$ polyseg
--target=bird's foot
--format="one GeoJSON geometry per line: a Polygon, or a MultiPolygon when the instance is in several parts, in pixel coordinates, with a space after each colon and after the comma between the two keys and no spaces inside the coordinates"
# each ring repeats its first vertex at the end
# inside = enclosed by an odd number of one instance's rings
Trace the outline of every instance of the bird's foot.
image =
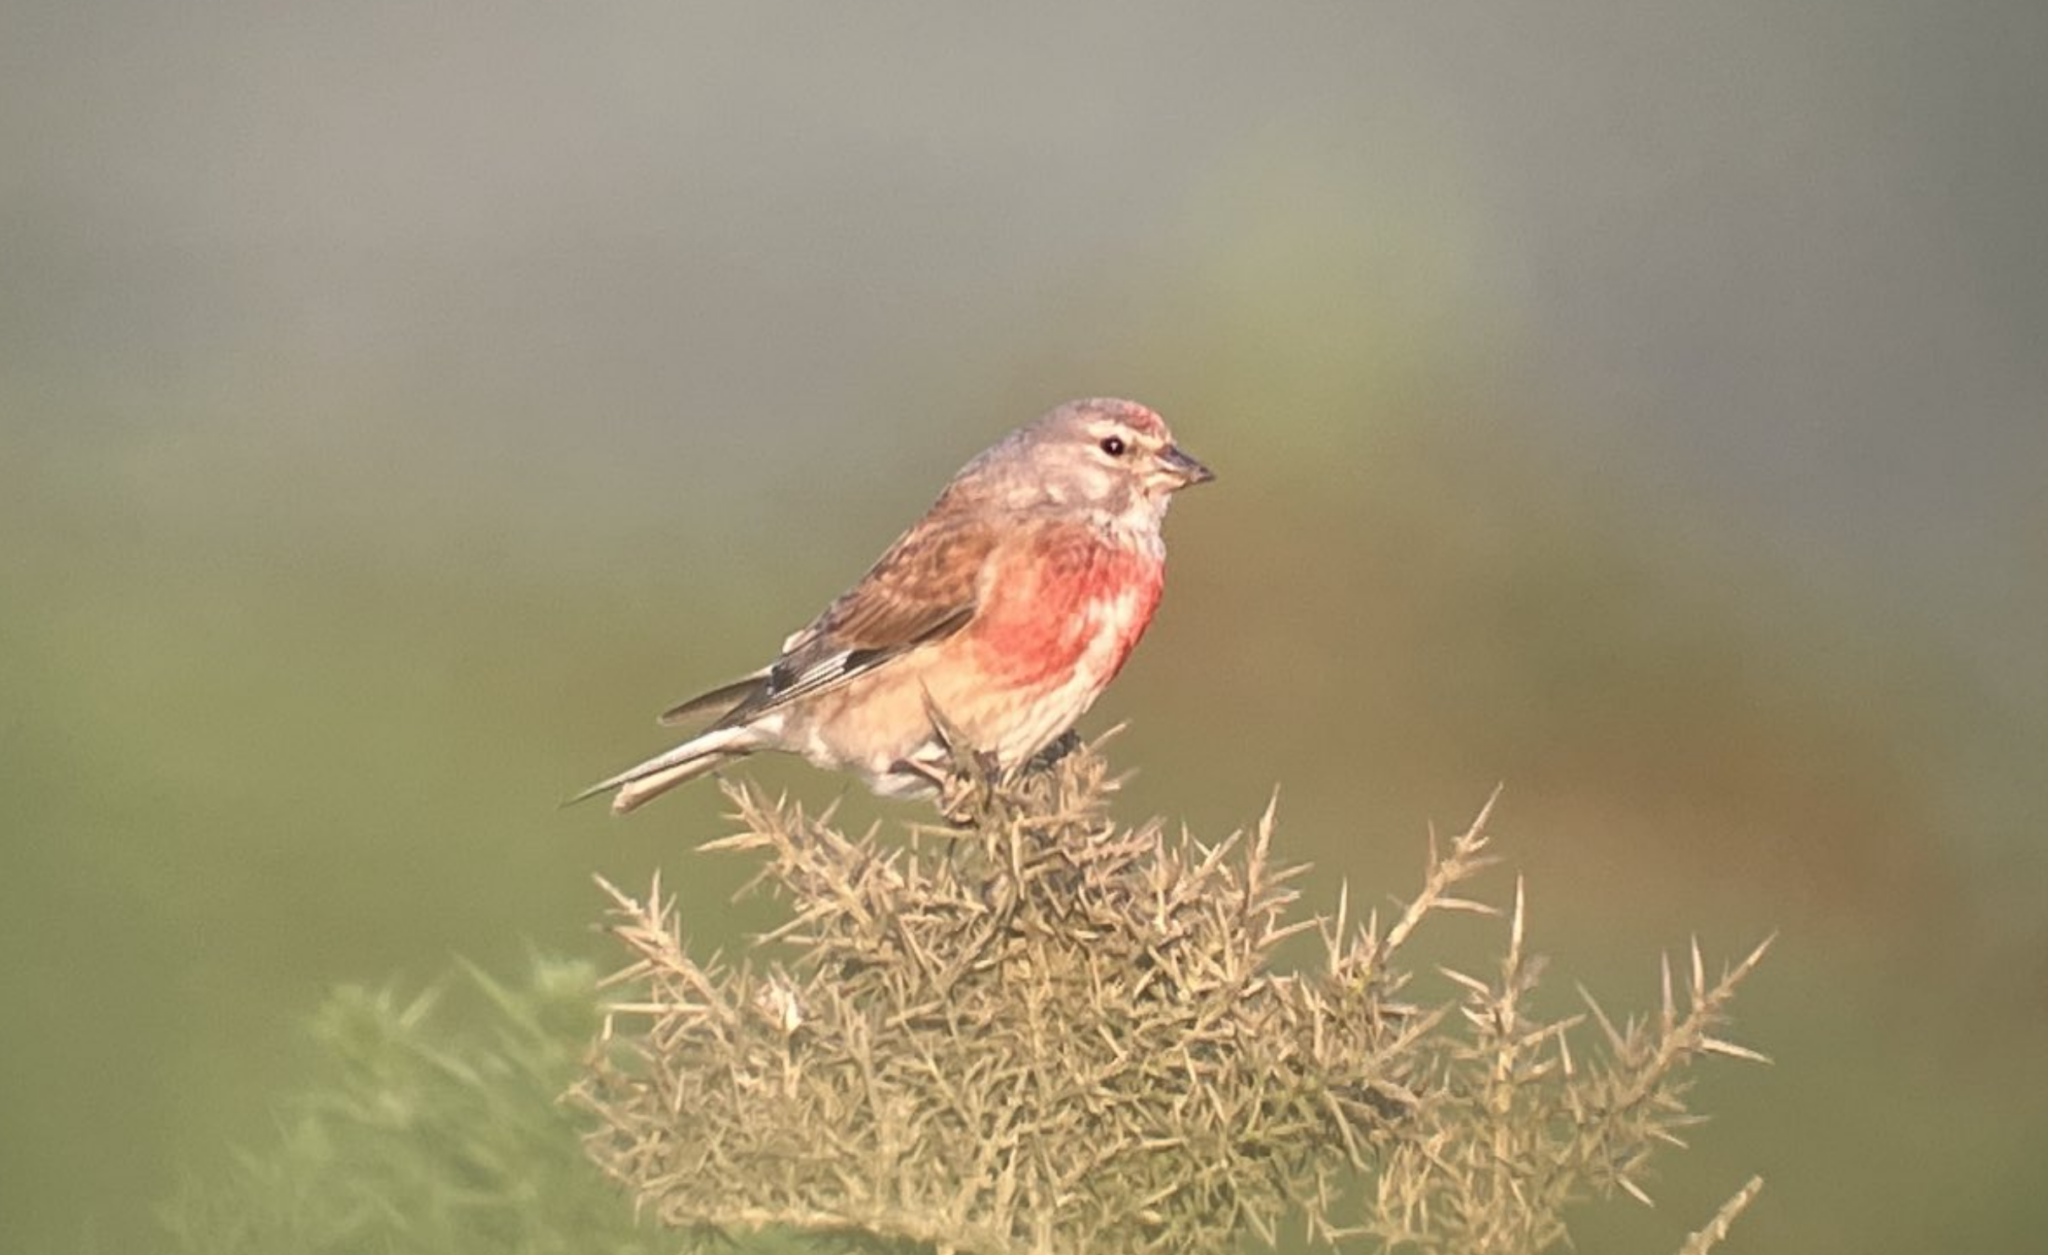
{"type": "Polygon", "coordinates": [[[1043,771],[1052,769],[1062,760],[1080,748],[1083,743],[1080,733],[1070,728],[1038,752],[1027,764],[1027,770],[1043,771]]]}

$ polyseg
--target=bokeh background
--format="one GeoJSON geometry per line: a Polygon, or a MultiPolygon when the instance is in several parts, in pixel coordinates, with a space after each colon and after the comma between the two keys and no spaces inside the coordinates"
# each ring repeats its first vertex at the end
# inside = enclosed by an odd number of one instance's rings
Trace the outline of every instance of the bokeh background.
{"type": "MultiPolygon", "coordinates": [[[[1428,824],[1459,825],[1502,780],[1501,850],[1529,880],[1536,943],[1613,1004],[1650,1005],[1659,947],[1734,956],[1773,929],[1782,939],[1739,1003],[1738,1037],[1778,1062],[1706,1069],[1695,1150],[1661,1160],[1658,1206],[1589,1209],[1582,1250],[1668,1250],[1755,1170],[1769,1185],[1726,1249],[1839,1253],[2020,1249],[2048,1223],[2048,807],[2048,13],[2035,0],[1303,5],[268,4],[13,0],[0,53],[0,1246],[30,1252],[150,1249],[157,1199],[268,1134],[275,1099],[307,1065],[302,1019],[336,981],[430,980],[456,954],[515,969],[529,948],[608,959],[592,871],[636,885],[661,866],[703,944],[731,944],[768,909],[726,902],[748,867],[689,851],[721,826],[708,786],[622,822],[556,800],[661,743],[652,712],[751,665],[863,567],[967,455],[1069,395],[1130,394],[1161,408],[1221,479],[1176,506],[1164,615],[1088,728],[1127,719],[1128,816],[1165,813],[1212,837],[1256,816],[1277,784],[1287,853],[1317,866],[1308,905],[1413,886],[1428,824]]],[[[761,774],[824,802],[843,782],[774,764],[761,774]]]]}

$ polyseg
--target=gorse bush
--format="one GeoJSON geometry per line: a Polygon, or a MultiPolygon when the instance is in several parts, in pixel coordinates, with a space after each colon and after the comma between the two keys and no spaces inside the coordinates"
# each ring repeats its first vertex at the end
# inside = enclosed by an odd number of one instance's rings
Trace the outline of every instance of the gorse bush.
{"type": "Polygon", "coordinates": [[[159,1210],[175,1249],[195,1255],[650,1255],[675,1245],[634,1220],[631,1206],[589,1166],[577,1143],[577,1116],[558,1099],[575,1080],[598,1016],[596,969],[588,963],[536,958],[523,981],[502,983],[466,964],[425,993],[406,997],[389,988],[344,987],[331,996],[312,1021],[320,1068],[308,1087],[280,1103],[275,1144],[239,1153],[218,1180],[193,1180],[159,1210]]]}
{"type": "MultiPolygon", "coordinates": [[[[1569,1204],[1619,1191],[1642,1197],[1646,1161],[1696,1119],[1684,1104],[1688,1067],[1705,1054],[1759,1057],[1716,1036],[1735,987],[1764,949],[1714,977],[1695,948],[1681,980],[1665,965],[1662,1002],[1652,1015],[1616,1023],[1588,998],[1585,1014],[1552,1022],[1529,1011],[1537,968],[1525,948],[1522,886],[1501,911],[1463,895],[1488,862],[1485,815],[1430,858],[1420,890],[1396,913],[1299,918],[1294,869],[1274,862],[1272,810],[1251,830],[1210,847],[1154,824],[1121,828],[1105,812],[1115,787],[1100,756],[1084,750],[1015,781],[990,781],[966,761],[943,807],[956,827],[911,827],[903,841],[840,832],[825,815],[730,784],[740,831],[705,848],[766,856],[761,879],[786,900],[791,917],[738,963],[692,957],[658,881],[643,901],[613,889],[616,933],[632,954],[577,1098],[598,1122],[587,1149],[655,1218],[688,1238],[787,1230],[944,1255],[1162,1255],[1220,1251],[1297,1221],[1312,1242],[1347,1249],[1474,1253],[1536,1252],[1564,1244],[1569,1204]],[[1507,938],[1493,971],[1443,972],[1443,995],[1426,999],[1405,961],[1417,931],[1448,911],[1502,914],[1507,938]],[[1320,941],[1312,966],[1284,972],[1275,963],[1282,941],[1305,932],[1320,941]]],[[[1685,1246],[1705,1252],[1756,1192],[1752,1181],[1685,1246]]]]}
{"type": "MultiPolygon", "coordinates": [[[[176,1250],[213,1255],[648,1255],[713,1237],[788,1250],[827,1238],[866,1248],[985,1255],[1218,1252],[1298,1224],[1311,1244],[1363,1251],[1533,1252],[1562,1246],[1570,1204],[1618,1192],[1640,1195],[1647,1160],[1695,1119],[1683,1102],[1689,1066],[1706,1054],[1757,1057],[1717,1037],[1733,990],[1762,952],[1713,977],[1696,949],[1649,1015],[1615,1022],[1596,1006],[1560,1022],[1531,1013],[1537,965],[1526,950],[1521,886],[1498,911],[1466,895],[1489,861],[1485,817],[1430,856],[1415,896],[1386,916],[1297,918],[1296,869],[1274,862],[1274,816],[1212,848],[1152,824],[1127,830],[1106,817],[1114,785],[1100,756],[1086,750],[1018,781],[993,782],[964,767],[944,805],[956,825],[850,836],[801,808],[731,785],[740,830],[706,848],[762,856],[761,882],[786,900],[790,918],[736,963],[691,957],[658,882],[644,902],[612,890],[615,931],[633,956],[605,994],[589,964],[537,958],[523,981],[501,982],[466,964],[420,996],[348,986],[313,1019],[321,1072],[279,1108],[276,1144],[239,1154],[218,1180],[192,1182],[162,1210],[176,1250]],[[1500,914],[1504,941],[1487,971],[1415,973],[1415,937],[1452,912],[1500,914]],[[1311,961],[1282,971],[1276,952],[1291,937],[1311,961]]],[[[1684,1255],[1709,1251],[1759,1188],[1753,1180],[1683,1246],[1684,1255]]]]}

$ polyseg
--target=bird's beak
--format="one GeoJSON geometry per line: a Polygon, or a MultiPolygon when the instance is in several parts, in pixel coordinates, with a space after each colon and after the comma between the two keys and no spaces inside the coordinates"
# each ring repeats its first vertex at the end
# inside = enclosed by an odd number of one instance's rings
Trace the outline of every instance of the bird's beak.
{"type": "Polygon", "coordinates": [[[1171,480],[1175,489],[1211,481],[1216,477],[1208,467],[1175,445],[1170,445],[1158,455],[1159,469],[1165,477],[1171,480]]]}

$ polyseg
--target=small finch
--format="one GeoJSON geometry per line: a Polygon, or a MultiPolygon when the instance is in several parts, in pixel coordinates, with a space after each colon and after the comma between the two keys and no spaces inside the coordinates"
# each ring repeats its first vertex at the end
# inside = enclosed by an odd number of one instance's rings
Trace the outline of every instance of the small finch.
{"type": "Polygon", "coordinates": [[[1162,594],[1165,552],[1161,528],[1173,492],[1214,478],[1210,469],[1178,448],[1160,415],[1130,400],[1092,399],[1069,402],[1013,432],[963,466],[928,511],[812,623],[790,636],[770,666],[676,706],[660,716],[664,725],[717,711],[708,728],[673,749],[590,787],[572,801],[616,789],[611,809],[618,814],[735,759],[767,749],[798,754],[820,767],[856,772],[878,795],[908,797],[935,794],[956,744],[1006,772],[1028,762],[1069,729],[1110,683],[1149,624],[1162,594]]]}

